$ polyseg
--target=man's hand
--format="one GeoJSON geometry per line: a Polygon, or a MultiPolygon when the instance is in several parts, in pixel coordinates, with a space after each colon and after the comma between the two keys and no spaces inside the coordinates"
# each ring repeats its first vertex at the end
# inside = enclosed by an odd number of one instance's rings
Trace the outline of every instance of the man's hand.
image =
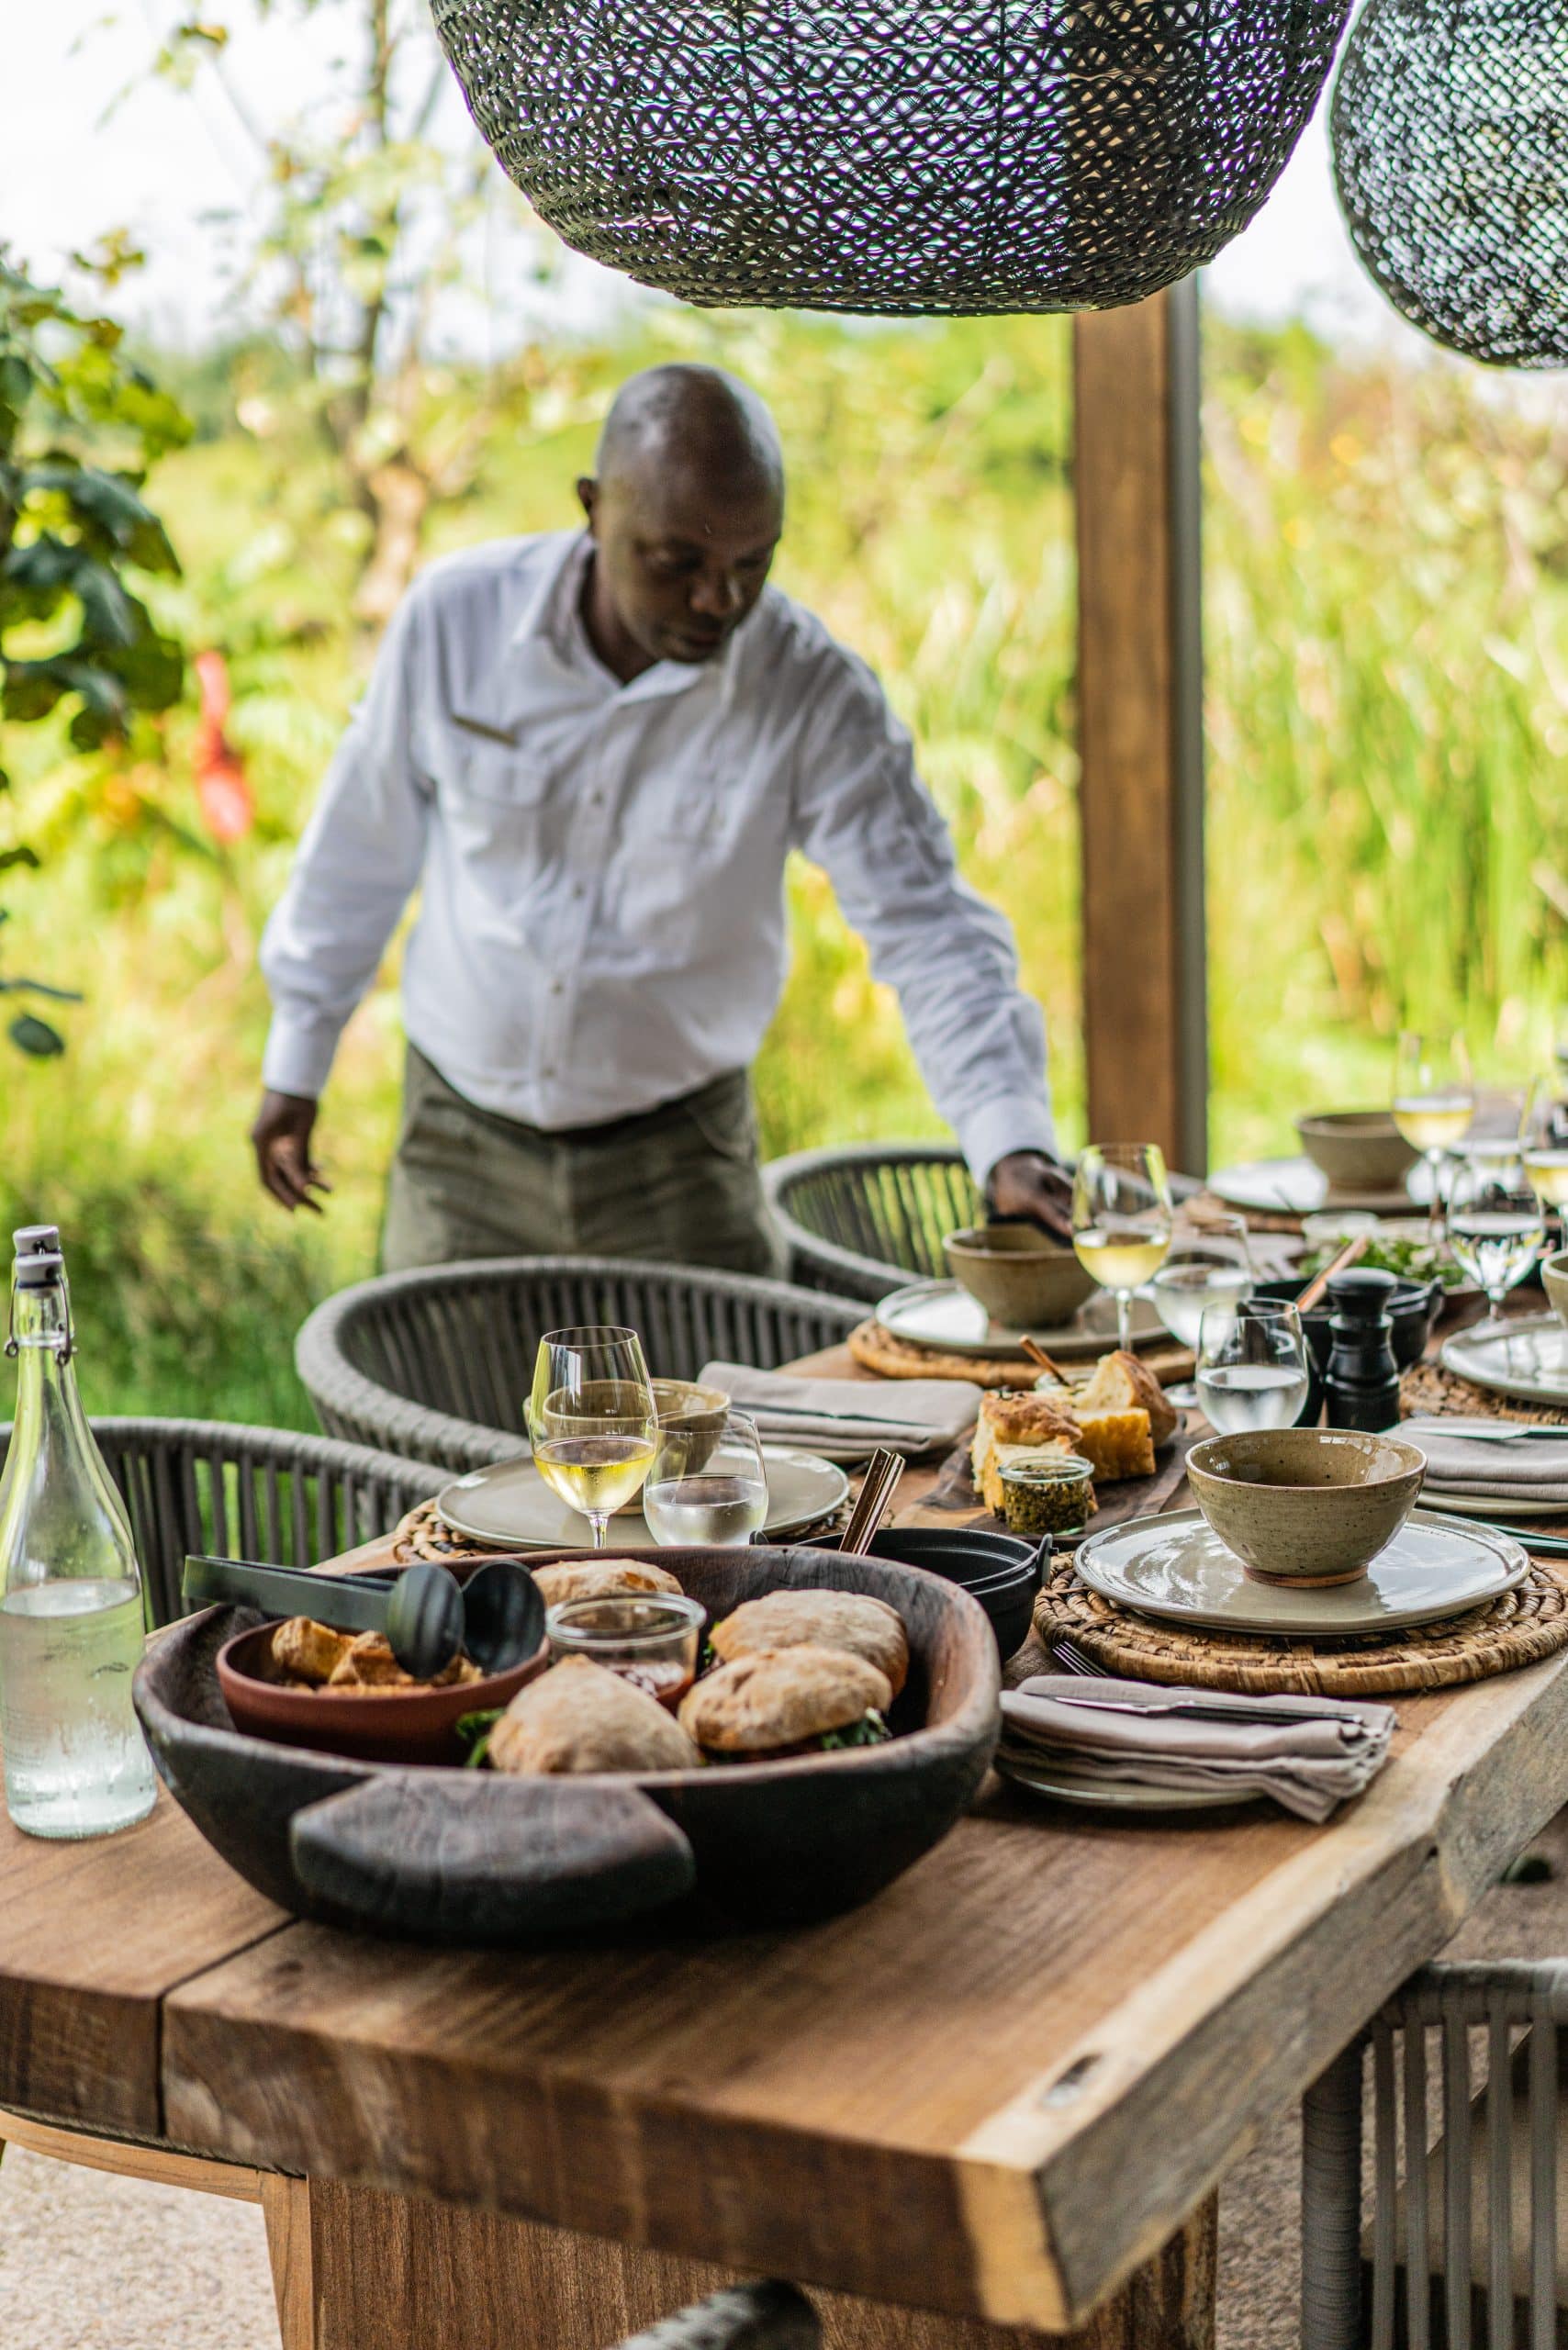
{"type": "Polygon", "coordinates": [[[1034,1222],[1062,1242],[1071,1242],[1071,1180],[1066,1171],[1046,1154],[1035,1150],[1008,1154],[994,1165],[987,1188],[988,1204],[994,1217],[1034,1222]]]}
{"type": "Polygon", "coordinates": [[[264,1093],[250,1136],[255,1152],[258,1173],[263,1188],[284,1207],[291,1212],[302,1206],[320,1214],[321,1207],[312,1192],[330,1192],[330,1188],[309,1157],[309,1146],[319,1105],[315,1100],[267,1090],[264,1093]]]}

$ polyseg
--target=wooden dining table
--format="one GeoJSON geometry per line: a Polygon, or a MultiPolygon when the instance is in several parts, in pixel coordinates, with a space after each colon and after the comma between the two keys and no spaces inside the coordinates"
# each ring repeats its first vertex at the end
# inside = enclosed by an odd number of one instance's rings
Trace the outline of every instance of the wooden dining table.
{"type": "MultiPolygon", "coordinates": [[[[990,1780],[974,1808],[939,1846],[871,1903],[822,1925],[703,1938],[655,1922],[588,1942],[518,1953],[430,1950],[297,1921],[232,1874],[164,1793],[140,1827],[100,1842],[39,1843],[0,1818],[0,2098],[47,2147],[56,2129],[201,2158],[197,2185],[261,2181],[287,2350],[595,2350],[737,2274],[787,2276],[811,2290],[836,2350],[1010,2350],[1064,2334],[1081,2350],[1200,2350],[1214,2340],[1215,2187],[1257,2132],[1302,2094],[1409,1971],[1436,1952],[1568,1795],[1568,1655],[1460,1690],[1400,1698],[1394,1758],[1363,1796],[1316,1828],[1267,1807],[1182,1819],[1071,1810],[990,1780]]],[[[928,1516],[931,1472],[907,1479],[903,1509],[928,1516]]],[[[1026,1649],[1010,1678],[1043,1662],[1026,1649]]]]}

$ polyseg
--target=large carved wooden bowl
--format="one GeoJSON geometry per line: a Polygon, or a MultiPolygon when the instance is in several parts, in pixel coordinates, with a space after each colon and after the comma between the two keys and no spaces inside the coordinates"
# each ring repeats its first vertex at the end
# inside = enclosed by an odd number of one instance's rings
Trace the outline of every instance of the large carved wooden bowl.
{"type": "Polygon", "coordinates": [[[919,1570],[867,1557],[787,1548],[667,1550],[659,1556],[714,1618],[771,1589],[823,1587],[870,1594],[898,1609],[910,1639],[911,1674],[893,1708],[888,1744],[746,1765],[671,1773],[533,1779],[364,1762],[244,1736],[235,1729],[217,1682],[216,1651],[252,1614],[220,1607],[186,1619],[154,1642],[136,1675],[136,1705],[163,1781],[206,1838],[256,1888],[300,1916],[445,1942],[521,1946],[683,1902],[691,1919],[796,1922],[837,1913],[870,1898],[944,1837],[979,1791],[997,1740],[999,1678],[997,1646],[983,1609],[961,1588],[919,1570]]]}

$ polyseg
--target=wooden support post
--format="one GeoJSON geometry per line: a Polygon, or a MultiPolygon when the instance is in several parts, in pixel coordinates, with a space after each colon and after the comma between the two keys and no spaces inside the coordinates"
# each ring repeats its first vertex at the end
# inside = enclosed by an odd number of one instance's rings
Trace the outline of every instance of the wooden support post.
{"type": "Polygon", "coordinates": [[[1134,307],[1079,315],[1074,321],[1075,476],[1078,558],[1078,677],[1082,877],[1082,979],[1090,1136],[1100,1141],[1158,1141],[1172,1165],[1193,1173],[1206,1168],[1206,1020],[1203,877],[1203,759],[1197,295],[1194,278],[1134,307]]]}

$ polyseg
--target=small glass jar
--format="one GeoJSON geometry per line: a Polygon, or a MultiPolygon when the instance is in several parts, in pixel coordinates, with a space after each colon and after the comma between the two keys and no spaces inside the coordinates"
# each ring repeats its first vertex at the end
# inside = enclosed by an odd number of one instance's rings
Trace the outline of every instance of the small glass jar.
{"type": "Polygon", "coordinates": [[[684,1595],[618,1595],[566,1601],[547,1610],[546,1631],[553,1660],[580,1655],[630,1681],[673,1711],[696,1678],[700,1644],[706,1617],[701,1604],[684,1595]]]}
{"type": "Polygon", "coordinates": [[[1002,1467],[1001,1475],[1004,1496],[1003,1510],[1009,1531],[1019,1536],[1073,1535],[1083,1531],[1096,1506],[1092,1464],[1080,1455],[1047,1456],[1002,1467]]]}

